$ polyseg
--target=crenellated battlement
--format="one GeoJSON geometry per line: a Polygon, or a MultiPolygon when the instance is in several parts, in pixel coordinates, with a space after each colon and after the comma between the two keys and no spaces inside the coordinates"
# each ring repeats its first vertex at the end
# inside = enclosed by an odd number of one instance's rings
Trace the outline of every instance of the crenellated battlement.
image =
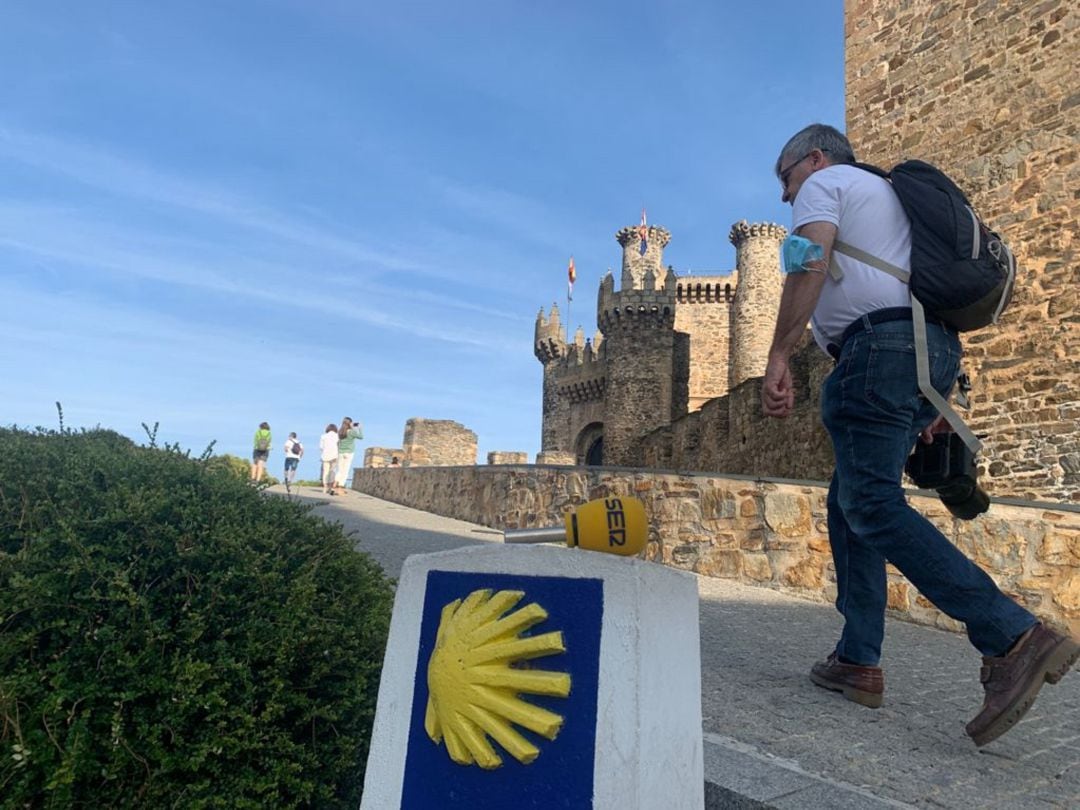
{"type": "Polygon", "coordinates": [[[737,247],[745,240],[753,238],[766,238],[781,243],[786,237],[788,233],[786,228],[775,223],[764,222],[750,223],[744,219],[732,224],[729,234],[729,240],[737,247]]]}
{"type": "MultiPolygon", "coordinates": [[[[545,364],[551,363],[551,370],[556,376],[579,369],[593,369],[606,361],[606,345],[602,333],[598,330],[591,339],[586,339],[582,327],[577,328],[573,342],[557,341],[550,338],[538,345],[544,347],[548,359],[545,364]],[[553,344],[557,346],[557,351],[550,351],[549,347],[553,344]]],[[[600,372],[586,371],[587,375],[600,372]]]]}
{"type": "Polygon", "coordinates": [[[662,285],[657,287],[657,279],[651,270],[645,272],[641,281],[642,286],[618,291],[614,290],[614,278],[610,272],[602,279],[598,295],[597,322],[602,333],[607,334],[609,329],[641,327],[652,328],[673,327],[676,302],[677,276],[674,271],[666,273],[662,285]]]}
{"type": "Polygon", "coordinates": [[[705,277],[691,277],[678,279],[676,286],[676,304],[724,303],[729,305],[734,301],[737,282],[737,271],[725,276],[705,277]]]}
{"type": "Polygon", "coordinates": [[[606,389],[607,369],[607,356],[606,345],[602,334],[598,331],[591,340],[585,339],[583,330],[579,327],[575,334],[574,341],[566,346],[565,355],[549,367],[546,373],[550,374],[560,397],[565,397],[570,403],[577,404],[590,401],[602,400],[606,389]]]}
{"type": "Polygon", "coordinates": [[[640,226],[627,226],[616,232],[616,239],[623,248],[620,284],[623,290],[638,289],[650,289],[664,285],[668,272],[663,263],[663,250],[669,244],[671,236],[668,230],[660,226],[646,226],[646,251],[641,254],[641,239],[640,226]],[[651,283],[646,277],[651,271],[652,277],[651,283]]]}
{"type": "Polygon", "coordinates": [[[540,362],[546,365],[555,360],[565,357],[567,348],[557,304],[553,303],[549,316],[545,316],[543,307],[541,307],[536,319],[534,334],[534,354],[540,362]]]}
{"type": "MultiPolygon", "coordinates": [[[[616,239],[624,248],[631,247],[637,250],[640,239],[640,226],[626,226],[616,231],[616,239]]],[[[671,236],[670,231],[663,227],[654,225],[646,227],[649,243],[655,242],[661,250],[669,244],[671,236]]]]}

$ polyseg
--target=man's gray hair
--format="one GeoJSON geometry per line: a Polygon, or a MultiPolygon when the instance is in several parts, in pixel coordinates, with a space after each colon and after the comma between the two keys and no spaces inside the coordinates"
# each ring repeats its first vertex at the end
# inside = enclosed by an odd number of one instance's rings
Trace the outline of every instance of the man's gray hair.
{"type": "Polygon", "coordinates": [[[827,154],[830,164],[849,164],[855,162],[855,156],[849,140],[839,131],[831,126],[823,124],[811,124],[797,133],[785,144],[775,164],[775,172],[778,177],[783,163],[800,159],[816,148],[827,154]]]}

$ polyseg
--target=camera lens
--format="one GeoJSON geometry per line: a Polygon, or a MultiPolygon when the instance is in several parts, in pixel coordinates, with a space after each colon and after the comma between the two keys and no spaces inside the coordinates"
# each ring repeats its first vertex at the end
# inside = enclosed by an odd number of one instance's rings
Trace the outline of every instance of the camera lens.
{"type": "Polygon", "coordinates": [[[987,511],[990,504],[989,496],[971,478],[964,478],[956,479],[948,486],[939,488],[937,492],[942,502],[955,517],[965,520],[970,520],[987,511]]]}

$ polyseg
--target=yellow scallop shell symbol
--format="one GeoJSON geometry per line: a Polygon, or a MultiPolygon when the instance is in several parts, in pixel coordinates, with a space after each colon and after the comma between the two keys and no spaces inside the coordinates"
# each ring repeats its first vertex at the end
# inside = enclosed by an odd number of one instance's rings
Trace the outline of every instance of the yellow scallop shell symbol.
{"type": "Polygon", "coordinates": [[[490,742],[489,737],[524,765],[533,762],[541,752],[514,727],[520,726],[553,741],[563,724],[563,717],[519,698],[520,693],[567,697],[572,682],[568,673],[516,667],[525,660],[566,652],[562,633],[558,631],[523,637],[519,634],[548,618],[548,612],[535,602],[508,613],[524,596],[524,592],[505,590],[494,593],[483,588],[443,606],[434,649],[428,664],[429,699],[426,707],[425,731],[436,744],[444,740],[450,757],[455,763],[491,769],[502,765],[502,759],[490,742]]]}

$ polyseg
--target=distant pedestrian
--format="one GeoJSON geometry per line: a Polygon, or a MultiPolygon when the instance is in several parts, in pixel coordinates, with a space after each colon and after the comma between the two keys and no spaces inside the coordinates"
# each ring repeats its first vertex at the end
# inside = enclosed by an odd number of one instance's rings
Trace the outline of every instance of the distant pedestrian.
{"type": "Polygon", "coordinates": [[[344,417],[339,430],[338,461],[335,483],[337,488],[344,492],[346,483],[352,466],[352,462],[355,452],[355,444],[357,440],[363,438],[362,426],[354,421],[349,417],[344,417]]]}
{"type": "Polygon", "coordinates": [[[333,488],[338,457],[339,435],[337,426],[332,423],[327,425],[325,431],[320,440],[321,478],[323,489],[323,494],[335,495],[333,488]]]}
{"type": "Polygon", "coordinates": [[[291,432],[284,446],[285,455],[284,466],[284,481],[287,492],[291,492],[291,486],[295,478],[300,458],[302,458],[304,451],[303,444],[299,441],[295,432],[291,432]]]}
{"type": "Polygon", "coordinates": [[[393,468],[399,468],[401,465],[400,461],[399,456],[393,455],[389,466],[393,468]]]}
{"type": "Polygon", "coordinates": [[[250,480],[254,482],[260,481],[265,474],[267,462],[272,442],[270,426],[267,422],[262,422],[254,435],[254,444],[251,467],[250,480]]]}

